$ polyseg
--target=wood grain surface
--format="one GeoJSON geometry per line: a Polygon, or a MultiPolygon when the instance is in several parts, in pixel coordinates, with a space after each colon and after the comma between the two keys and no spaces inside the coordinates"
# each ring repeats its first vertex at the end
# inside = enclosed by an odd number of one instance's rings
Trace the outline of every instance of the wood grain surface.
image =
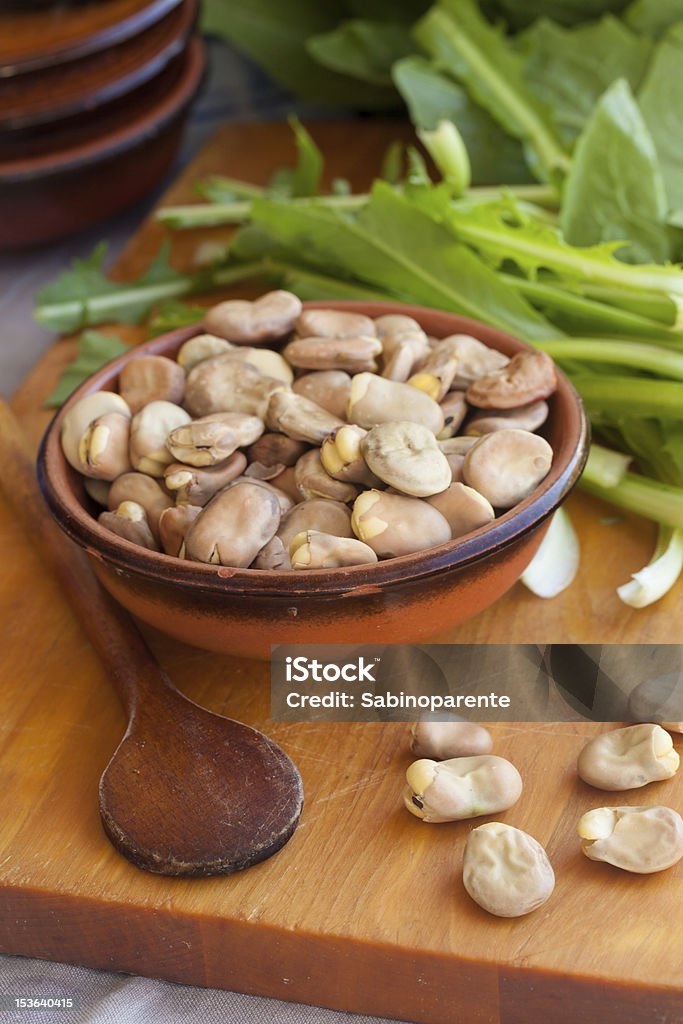
{"type": "MultiPolygon", "coordinates": [[[[157,659],[179,688],[198,703],[264,730],[294,758],[303,776],[306,803],[300,827],[290,843],[270,861],[225,879],[175,880],[150,876],[132,867],[113,850],[102,833],[97,810],[97,781],[124,727],[122,711],[102,669],[23,527],[0,502],[0,612],[3,622],[0,773],[0,948],[4,950],[433,1024],[461,1021],[506,1024],[599,1022],[607,1024],[683,1023],[683,863],[660,875],[636,877],[588,860],[580,853],[575,827],[583,811],[610,801],[577,780],[574,761],[584,741],[604,726],[570,723],[494,726],[494,752],[512,759],[525,779],[525,793],[502,820],[527,830],[547,847],[558,883],[551,901],[530,917],[511,921],[492,919],[469,900],[461,885],[461,857],[470,824],[424,825],[400,806],[404,772],[409,761],[406,725],[271,724],[267,665],[201,652],[145,630],[157,659]]],[[[578,494],[569,504],[583,543],[581,578],[564,596],[544,603],[517,586],[493,608],[439,640],[446,642],[680,642],[680,588],[651,609],[633,613],[618,602],[613,589],[646,561],[653,537],[648,526],[578,494]]],[[[293,152],[285,126],[234,126],[223,131],[170,192],[172,202],[188,201],[191,180],[218,171],[261,181],[293,152]]],[[[315,129],[333,173],[350,176],[359,187],[366,185],[388,140],[406,128],[344,122],[315,129]]],[[[64,340],[51,349],[17,394],[13,405],[35,443],[49,416],[39,406],[75,347],[64,340]]],[[[128,248],[117,271],[124,277],[144,269],[163,234],[159,226],[147,224],[128,248]]],[[[619,804],[663,803],[683,811],[683,784],[680,778],[618,796],[619,804]]],[[[174,243],[174,262],[186,266],[198,241],[226,234],[218,229],[179,236],[174,243]]]]}

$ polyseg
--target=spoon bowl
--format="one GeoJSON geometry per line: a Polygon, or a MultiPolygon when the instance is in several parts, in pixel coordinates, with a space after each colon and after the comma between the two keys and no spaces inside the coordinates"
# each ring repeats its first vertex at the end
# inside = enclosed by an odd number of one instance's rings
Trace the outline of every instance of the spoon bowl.
{"type": "Polygon", "coordinates": [[[279,850],[293,834],[302,811],[303,793],[300,774],[287,754],[265,735],[248,726],[206,710],[181,694],[162,671],[130,617],[98,584],[82,551],[60,532],[46,508],[35,479],[33,467],[21,430],[8,406],[0,400],[0,451],[6,470],[3,480],[12,481],[5,494],[57,575],[75,613],[109,673],[128,717],[128,728],[99,782],[101,824],[112,843],[127,859],[140,868],[165,875],[202,876],[228,874],[264,860],[279,850]]]}

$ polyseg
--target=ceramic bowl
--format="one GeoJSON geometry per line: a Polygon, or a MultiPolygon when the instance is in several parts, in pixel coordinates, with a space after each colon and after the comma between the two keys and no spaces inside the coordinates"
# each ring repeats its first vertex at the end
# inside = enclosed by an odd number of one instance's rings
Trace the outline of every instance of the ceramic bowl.
{"type": "Polygon", "coordinates": [[[0,77],[4,79],[75,60],[94,53],[99,53],[143,31],[172,10],[182,0],[109,0],[105,3],[75,3],[27,4],[25,0],[15,0],[0,5],[0,77]]]}
{"type": "Polygon", "coordinates": [[[83,125],[69,126],[53,136],[47,149],[39,138],[25,145],[3,139],[5,155],[0,158],[0,250],[19,249],[56,240],[98,223],[134,204],[157,185],[170,166],[177,152],[189,108],[201,85],[206,61],[203,43],[199,37],[194,37],[183,52],[153,81],[142,88],[134,109],[121,109],[120,103],[114,104],[94,130],[85,133],[83,125]]]}
{"type": "Polygon", "coordinates": [[[158,21],[143,31],[101,52],[75,60],[7,78],[0,77],[0,132],[8,134],[14,132],[25,134],[45,125],[55,128],[66,119],[76,118],[85,135],[105,134],[98,130],[108,104],[125,97],[129,106],[135,101],[131,94],[161,74],[168,64],[184,50],[195,25],[198,11],[198,0],[185,0],[158,21]],[[98,122],[84,127],[83,118],[98,118],[98,122]]]}
{"type": "MultiPolygon", "coordinates": [[[[61,529],[85,549],[102,584],[129,611],[161,631],[190,644],[220,652],[266,658],[275,643],[406,643],[424,640],[471,617],[495,601],[516,582],[538,548],[552,513],[560,506],[578,480],[587,456],[588,427],[579,396],[561,373],[544,431],[554,450],[554,463],[546,479],[528,498],[487,526],[458,539],[431,549],[365,566],[294,573],[210,566],[144,550],[112,534],[97,523],[79,475],[66,462],[58,439],[64,408],[48,427],[39,456],[39,480],[44,495],[61,529]]],[[[527,348],[526,344],[492,327],[448,313],[392,303],[306,303],[307,308],[353,309],[373,317],[400,312],[415,318],[429,334],[439,337],[466,332],[510,356],[527,348]]],[[[126,354],[99,371],[74,393],[65,408],[82,396],[101,389],[116,390],[118,372],[131,358],[142,352],[174,356],[183,342],[202,330],[198,326],[166,334],[126,354]]]]}

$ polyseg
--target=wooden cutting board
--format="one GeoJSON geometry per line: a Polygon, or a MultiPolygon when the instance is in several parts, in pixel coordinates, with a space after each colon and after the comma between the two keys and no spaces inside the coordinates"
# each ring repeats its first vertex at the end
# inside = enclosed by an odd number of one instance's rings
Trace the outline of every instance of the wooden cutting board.
{"type": "MultiPolygon", "coordinates": [[[[512,759],[525,779],[525,793],[503,819],[534,834],[546,847],[556,870],[557,888],[550,902],[535,914],[515,921],[492,919],[468,900],[459,877],[468,823],[425,825],[401,809],[402,776],[409,761],[406,725],[271,724],[267,665],[198,651],[146,630],[152,648],[177,685],[197,702],[266,730],[299,763],[307,798],[300,829],[275,858],[234,877],[176,881],[144,874],[117,855],[102,834],[97,811],[97,781],[122,732],[124,719],[107,679],[63,599],[5,504],[0,502],[0,612],[3,621],[0,772],[0,950],[432,1024],[455,1022],[648,1024],[683,1023],[683,863],[660,875],[638,878],[586,860],[578,849],[575,824],[585,809],[610,801],[576,780],[574,765],[580,747],[600,726],[569,723],[494,726],[495,752],[512,759]]],[[[651,609],[633,613],[618,602],[613,589],[646,561],[653,537],[649,526],[578,494],[569,504],[583,543],[581,578],[565,595],[545,603],[517,586],[493,608],[439,640],[454,642],[680,642],[680,587],[651,609]]],[[[274,167],[293,157],[287,127],[250,125],[222,130],[171,190],[165,201],[189,201],[191,181],[213,171],[263,182],[274,167]]],[[[315,128],[332,173],[366,186],[389,138],[407,134],[405,126],[342,122],[315,128]]],[[[73,352],[73,342],[59,342],[49,351],[15,397],[14,406],[35,441],[49,418],[40,405],[73,352]]],[[[144,269],[162,237],[161,228],[147,223],[133,241],[116,269],[122,278],[144,269]]],[[[683,781],[676,779],[617,797],[620,804],[665,803],[683,812],[683,781]]],[[[216,229],[177,237],[173,259],[182,268],[201,239],[226,237],[216,229]]]]}

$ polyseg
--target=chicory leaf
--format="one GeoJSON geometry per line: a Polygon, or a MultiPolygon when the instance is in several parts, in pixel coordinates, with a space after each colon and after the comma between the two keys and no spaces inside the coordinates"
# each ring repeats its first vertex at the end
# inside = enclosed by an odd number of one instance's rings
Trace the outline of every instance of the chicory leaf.
{"type": "Polygon", "coordinates": [[[666,189],[669,208],[675,211],[683,208],[683,22],[672,28],[657,45],[650,67],[638,95],[639,104],[655,145],[661,167],[666,189]]]}
{"type": "Polygon", "coordinates": [[[605,13],[619,13],[627,4],[629,0],[497,0],[497,7],[512,27],[522,29],[538,18],[544,16],[562,25],[573,25],[579,22],[598,18],[605,13]]]}
{"type": "Polygon", "coordinates": [[[570,283],[588,281],[593,284],[623,289],[626,294],[639,293],[669,296],[676,302],[683,300],[683,272],[679,266],[672,264],[662,266],[654,264],[631,265],[617,259],[613,252],[620,246],[620,242],[605,242],[598,245],[579,247],[569,244],[555,228],[528,215],[517,205],[511,196],[500,201],[463,208],[454,205],[444,211],[446,222],[457,238],[473,246],[496,268],[509,259],[533,279],[541,269],[551,271],[561,279],[570,283]]]}
{"type": "Polygon", "coordinates": [[[92,330],[85,330],[79,339],[76,359],[64,369],[55,388],[44,403],[47,408],[55,408],[61,406],[79,385],[103,366],[128,350],[129,346],[125,344],[117,337],[92,330]]]}
{"type": "Polygon", "coordinates": [[[573,245],[585,246],[611,240],[628,240],[628,245],[619,250],[620,257],[632,263],[665,262],[670,254],[666,193],[654,144],[627,82],[621,78],[609,88],[596,106],[578,142],[563,194],[560,223],[566,240],[573,245]]]}
{"type": "Polygon", "coordinates": [[[346,216],[313,204],[292,206],[267,200],[254,201],[252,213],[254,224],[260,227],[279,245],[299,254],[321,272],[358,280],[402,298],[480,319],[525,337],[557,336],[557,331],[479,260],[471,250],[455,241],[449,231],[405,196],[398,195],[387,183],[376,182],[370,200],[357,217],[346,216]]]}
{"type": "Polygon", "coordinates": [[[396,185],[401,181],[403,176],[404,154],[405,148],[403,143],[399,140],[394,140],[388,146],[382,159],[379,175],[379,178],[388,182],[389,184],[396,185]]]}
{"type": "Polygon", "coordinates": [[[550,283],[543,280],[530,280],[524,277],[502,273],[501,277],[558,327],[569,334],[614,336],[680,344],[681,336],[675,334],[661,323],[646,316],[577,294],[573,290],[559,286],[557,280],[550,283]]]}
{"type": "Polygon", "coordinates": [[[414,26],[415,39],[435,62],[437,67],[451,75],[465,86],[473,100],[487,110],[508,133],[524,142],[526,158],[533,172],[543,181],[559,179],[569,168],[569,157],[558,136],[546,108],[531,92],[524,79],[522,58],[512,48],[500,30],[486,22],[474,0],[441,0],[414,26]]]}
{"type": "Polygon", "coordinates": [[[210,202],[215,203],[229,203],[244,200],[249,200],[265,193],[262,187],[253,185],[234,179],[218,175],[213,175],[205,179],[200,180],[194,183],[193,188],[194,192],[210,202]]]}
{"type": "Polygon", "coordinates": [[[413,52],[415,47],[408,29],[405,25],[388,22],[353,19],[342,23],[330,32],[310,37],[306,43],[307,52],[320,64],[334,71],[354,76],[362,81],[381,86],[392,86],[391,67],[394,62],[413,52]]]}
{"type": "Polygon", "coordinates": [[[678,22],[683,20],[683,0],[635,0],[626,10],[623,15],[623,20],[636,32],[648,35],[656,39],[660,38],[667,30],[678,22]]]}
{"type": "Polygon", "coordinates": [[[532,179],[519,142],[504,131],[487,111],[471,100],[466,90],[424,57],[413,55],[396,62],[392,70],[393,80],[406,103],[413,123],[419,128],[432,130],[444,119],[456,125],[466,145],[471,163],[473,183],[477,185],[526,183],[532,179]]]}
{"type": "Polygon", "coordinates": [[[466,146],[456,126],[450,121],[444,120],[433,130],[417,129],[417,136],[431,157],[437,169],[455,197],[462,197],[471,184],[471,166],[466,146]]]}
{"type": "Polygon", "coordinates": [[[286,197],[304,197],[316,195],[319,190],[323,169],[323,158],[321,152],[309,133],[297,118],[293,116],[289,118],[289,124],[294,134],[297,151],[297,162],[293,168],[285,167],[281,168],[272,176],[267,189],[268,193],[286,197]]]}
{"type": "Polygon", "coordinates": [[[190,294],[198,294],[217,288],[223,288],[246,279],[261,277],[267,268],[262,261],[235,264],[229,263],[212,266],[195,274],[178,274],[169,267],[167,257],[167,246],[164,242],[156,259],[146,274],[133,283],[112,282],[104,275],[102,267],[104,252],[99,246],[88,260],[76,261],[75,266],[39,292],[34,317],[43,326],[59,332],[73,331],[86,326],[111,322],[138,323],[158,304],[190,294]]]}
{"type": "Polygon", "coordinates": [[[348,13],[343,0],[288,0],[287,4],[279,0],[204,0],[202,7],[202,26],[205,31],[228,39],[264,68],[278,83],[304,99],[365,110],[395,108],[397,100],[395,90],[356,81],[353,77],[335,72],[321,66],[306,51],[308,37],[333,30],[348,13]]]}
{"type": "Polygon", "coordinates": [[[642,80],[652,49],[652,40],[639,36],[614,17],[606,16],[600,22],[583,24],[567,30],[543,17],[518,39],[520,50],[525,56],[524,76],[535,95],[546,104],[555,125],[565,144],[572,145],[589,118],[596,103],[608,87],[619,78],[625,78],[635,92],[642,80]]]}
{"type": "Polygon", "coordinates": [[[350,14],[356,17],[361,17],[379,21],[386,21],[401,22],[405,24],[410,24],[419,18],[430,5],[430,0],[381,0],[347,0],[347,4],[350,14]]]}
{"type": "Polygon", "coordinates": [[[106,308],[106,319],[127,323],[139,323],[156,302],[179,294],[184,278],[171,267],[168,257],[169,243],[164,243],[147,272],[133,284],[110,281],[103,272],[107,245],[99,244],[89,258],[74,261],[72,267],[38,292],[35,317],[42,326],[60,332],[73,331],[102,321],[102,310],[106,308]]]}
{"type": "Polygon", "coordinates": [[[177,301],[170,300],[161,304],[158,309],[150,320],[148,325],[150,337],[155,337],[164,333],[201,322],[207,310],[203,307],[195,306],[177,301]]]}

